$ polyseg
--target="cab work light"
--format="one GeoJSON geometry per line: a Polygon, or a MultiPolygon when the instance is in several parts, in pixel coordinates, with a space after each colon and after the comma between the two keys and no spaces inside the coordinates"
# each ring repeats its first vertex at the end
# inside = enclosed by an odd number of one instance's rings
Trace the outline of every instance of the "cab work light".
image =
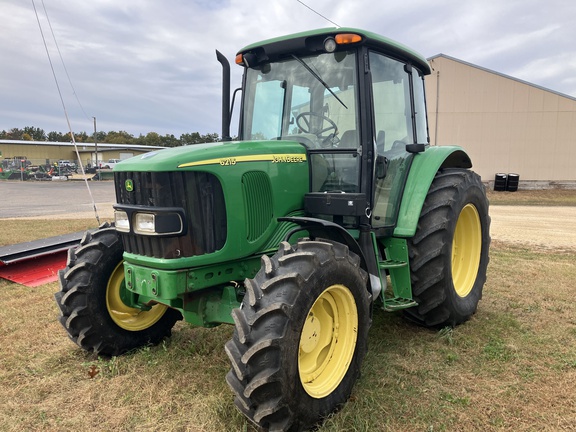
{"type": "Polygon", "coordinates": [[[347,45],[357,43],[362,41],[362,37],[360,35],[351,33],[341,33],[336,35],[333,37],[327,37],[324,41],[323,45],[325,51],[330,53],[335,51],[339,45],[347,45]]]}
{"type": "Polygon", "coordinates": [[[329,37],[324,40],[324,48],[326,52],[330,53],[335,51],[337,47],[337,44],[334,38],[330,37],[329,37]]]}

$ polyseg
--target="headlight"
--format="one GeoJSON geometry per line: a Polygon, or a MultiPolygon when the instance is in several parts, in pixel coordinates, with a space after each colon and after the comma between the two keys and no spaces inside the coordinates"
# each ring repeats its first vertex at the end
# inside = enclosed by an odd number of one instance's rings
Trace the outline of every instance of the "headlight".
{"type": "Polygon", "coordinates": [[[185,222],[185,212],[182,208],[172,207],[149,207],[130,205],[115,205],[115,219],[116,229],[121,232],[152,236],[176,236],[185,235],[187,231],[187,225],[185,222]]]}
{"type": "Polygon", "coordinates": [[[128,215],[125,211],[117,210],[116,209],[114,213],[115,219],[115,224],[116,230],[120,231],[121,232],[130,232],[130,223],[128,215]]]}
{"type": "Polygon", "coordinates": [[[135,234],[150,235],[178,235],[184,233],[184,228],[183,219],[180,214],[167,212],[168,213],[140,213],[138,212],[134,214],[134,225],[133,230],[135,234]]]}
{"type": "Polygon", "coordinates": [[[134,224],[134,232],[138,234],[156,234],[155,225],[155,215],[148,213],[136,213],[134,217],[135,217],[134,224]]]}

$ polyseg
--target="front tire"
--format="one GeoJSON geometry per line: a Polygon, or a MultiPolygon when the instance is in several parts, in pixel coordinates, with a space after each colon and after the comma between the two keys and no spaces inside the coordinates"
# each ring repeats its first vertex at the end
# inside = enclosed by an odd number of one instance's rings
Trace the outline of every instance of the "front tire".
{"type": "Polygon", "coordinates": [[[225,348],[232,364],[226,380],[234,392],[236,406],[247,418],[263,429],[283,431],[297,431],[310,428],[347,401],[360,372],[360,368],[367,349],[367,334],[371,323],[370,312],[371,297],[367,288],[367,274],[359,267],[360,259],[341,244],[324,241],[301,241],[294,247],[284,241],[274,257],[263,256],[261,269],[254,279],[246,280],[246,294],[241,308],[234,310],[235,332],[225,348]]]}
{"type": "Polygon", "coordinates": [[[82,240],[78,249],[69,249],[67,268],[59,272],[60,290],[54,295],[61,312],[60,321],[71,339],[83,349],[102,355],[115,356],[143,346],[157,344],[164,338],[170,336],[172,327],[181,316],[179,312],[160,304],[155,305],[149,310],[141,310],[129,306],[122,300],[129,294],[124,285],[123,254],[123,247],[119,236],[114,228],[105,223],[96,231],[92,233],[87,232],[82,240]]]}
{"type": "Polygon", "coordinates": [[[408,241],[413,296],[418,305],[405,311],[408,318],[422,325],[430,327],[455,326],[466,321],[476,312],[486,278],[490,246],[488,203],[484,187],[479,176],[470,170],[458,169],[445,169],[438,172],[431,185],[422,210],[415,236],[408,241]]]}

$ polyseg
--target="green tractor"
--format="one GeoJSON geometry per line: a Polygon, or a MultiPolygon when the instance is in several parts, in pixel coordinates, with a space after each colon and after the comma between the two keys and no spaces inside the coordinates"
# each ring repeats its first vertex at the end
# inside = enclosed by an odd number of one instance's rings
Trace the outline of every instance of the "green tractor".
{"type": "Polygon", "coordinates": [[[229,322],[235,327],[232,339],[224,347],[232,365],[226,379],[234,394],[236,407],[259,428],[284,431],[311,428],[347,401],[361,370],[374,306],[403,313],[411,321],[433,328],[458,325],[474,315],[485,283],[490,239],[487,197],[479,176],[470,170],[472,161],[461,147],[429,146],[423,77],[431,72],[427,61],[414,51],[373,33],[349,28],[314,30],[249,45],[238,53],[235,62],[244,69],[238,141],[229,141],[230,107],[230,68],[224,56],[216,54],[223,67],[223,142],[187,146],[154,152],[124,161],[114,168],[116,196],[115,222],[85,236],[77,250],[70,250],[67,267],[60,273],[61,290],[55,296],[62,313],[60,321],[73,341],[85,350],[112,357],[163,340],[178,320],[206,328],[229,322]]]}

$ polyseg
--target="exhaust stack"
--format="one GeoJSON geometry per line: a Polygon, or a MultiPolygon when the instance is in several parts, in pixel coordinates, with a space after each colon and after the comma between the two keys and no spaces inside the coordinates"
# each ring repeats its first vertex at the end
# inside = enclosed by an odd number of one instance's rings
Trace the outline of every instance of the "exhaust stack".
{"type": "Polygon", "coordinates": [[[224,55],[216,49],[217,60],[221,63],[223,71],[222,90],[222,134],[221,132],[222,141],[231,141],[230,132],[230,64],[224,55]]]}

